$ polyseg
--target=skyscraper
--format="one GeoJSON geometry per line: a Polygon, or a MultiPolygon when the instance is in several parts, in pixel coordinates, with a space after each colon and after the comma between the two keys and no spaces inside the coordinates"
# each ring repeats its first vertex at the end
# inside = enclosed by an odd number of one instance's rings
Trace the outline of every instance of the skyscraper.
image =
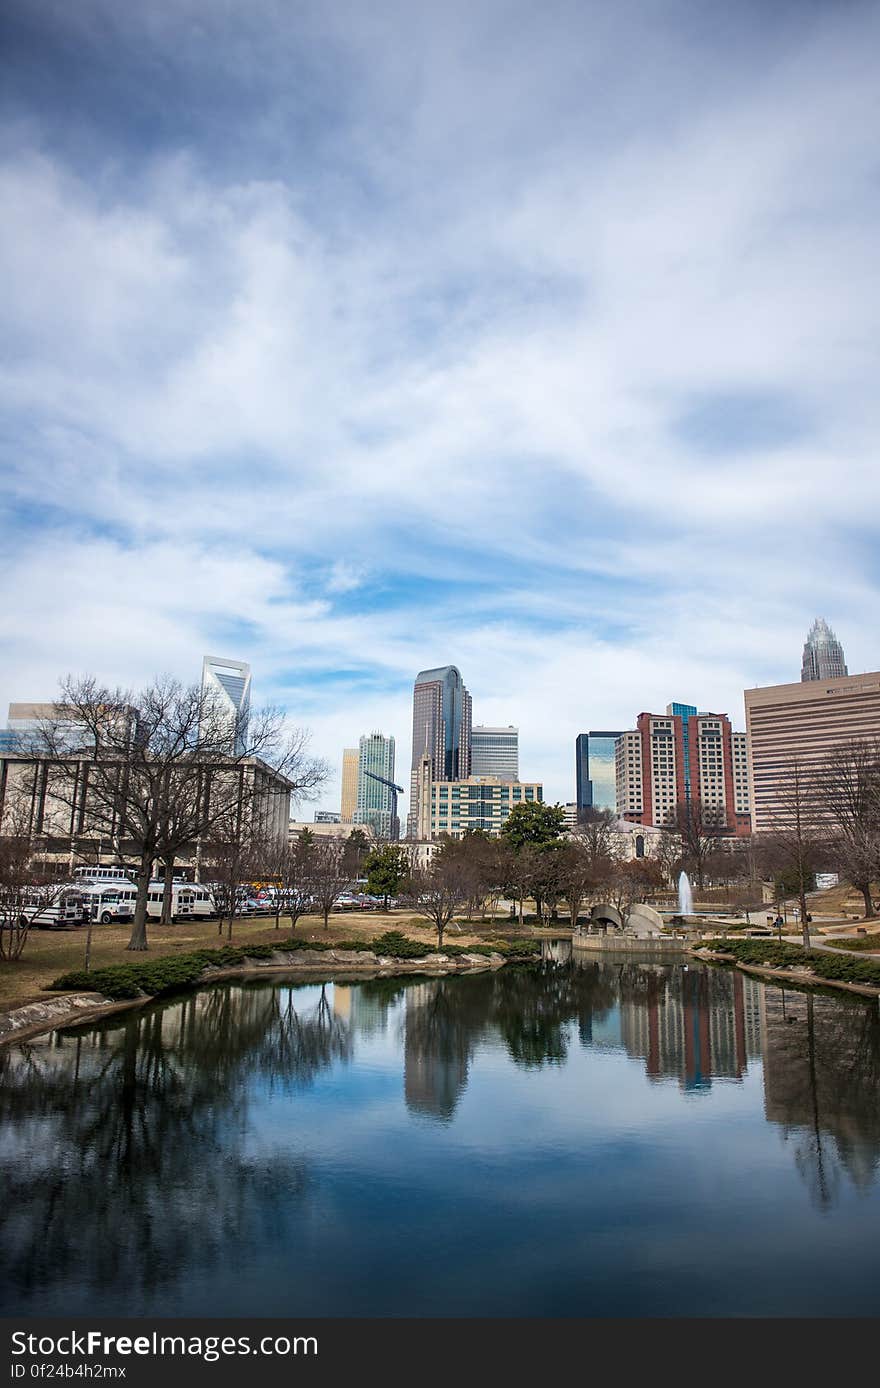
{"type": "Polygon", "coordinates": [[[622,731],[595,731],[579,734],[576,738],[576,802],[578,822],[582,821],[587,810],[592,809],[617,811],[616,792],[615,744],[622,731]]]}
{"type": "Polygon", "coordinates": [[[409,833],[414,836],[418,819],[418,772],[421,758],[425,752],[431,757],[431,776],[438,781],[455,781],[467,778],[470,773],[472,702],[458,669],[452,665],[423,671],[418,674],[414,685],[411,790],[409,833]]]}
{"type": "Polygon", "coordinates": [[[810,629],[803,651],[801,682],[846,677],[848,673],[842,646],[832,629],[828,625],[824,618],[817,618],[810,629]]]}
{"type": "Polygon", "coordinates": [[[359,759],[359,748],[345,748],[343,754],[341,797],[341,822],[346,823],[352,823],[357,810],[357,802],[359,759]]]}
{"type": "Polygon", "coordinates": [[[493,776],[505,781],[513,782],[519,780],[518,743],[518,728],[511,725],[504,727],[492,727],[476,724],[471,731],[471,776],[493,776]]]}
{"type": "Polygon", "coordinates": [[[396,827],[394,823],[394,794],[392,788],[374,779],[376,775],[393,782],[395,767],[395,741],[393,736],[386,738],[380,731],[360,737],[357,785],[357,803],[355,822],[370,827],[378,837],[391,838],[396,836],[396,827]]]}
{"type": "Polygon", "coordinates": [[[217,718],[227,731],[230,752],[239,756],[246,750],[249,718],[251,672],[249,664],[234,660],[205,656],[203,660],[202,683],[202,693],[217,718]]]}

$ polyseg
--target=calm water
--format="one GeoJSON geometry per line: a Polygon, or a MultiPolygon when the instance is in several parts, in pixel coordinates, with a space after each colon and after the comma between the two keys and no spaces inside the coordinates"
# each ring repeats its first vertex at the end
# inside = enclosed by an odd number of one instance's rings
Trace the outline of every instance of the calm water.
{"type": "Polygon", "coordinates": [[[465,978],[296,986],[274,982],[218,987],[95,1026],[39,1039],[1,1056],[2,1309],[6,1314],[305,1315],[839,1315],[880,1313],[880,1017],[876,1004],[780,991],[719,969],[627,962],[565,964],[465,978]]]}

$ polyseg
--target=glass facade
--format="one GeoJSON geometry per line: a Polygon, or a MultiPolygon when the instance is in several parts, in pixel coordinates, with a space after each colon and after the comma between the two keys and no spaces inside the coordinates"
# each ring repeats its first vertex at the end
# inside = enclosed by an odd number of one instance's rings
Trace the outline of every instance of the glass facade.
{"type": "Polygon", "coordinates": [[[395,795],[391,786],[384,785],[373,777],[379,776],[388,781],[394,781],[395,761],[395,741],[393,737],[386,737],[378,731],[361,737],[359,741],[359,765],[358,769],[356,823],[370,826],[380,838],[395,838],[397,830],[394,821],[394,809],[395,795]]]}
{"type": "Polygon", "coordinates": [[[414,685],[411,790],[409,832],[413,836],[418,819],[418,798],[417,781],[420,758],[426,753],[430,754],[432,777],[438,781],[454,781],[466,779],[471,771],[471,751],[472,702],[458,669],[452,665],[419,672],[414,685]]]}
{"type": "Polygon", "coordinates": [[[622,732],[609,730],[596,730],[578,735],[576,739],[576,801],[578,817],[582,819],[584,810],[591,808],[616,812],[617,805],[616,790],[615,745],[622,732]]]}
{"type": "Polygon", "coordinates": [[[495,776],[503,780],[514,781],[519,779],[518,742],[518,730],[515,726],[493,727],[478,725],[472,728],[471,739],[471,774],[495,776]]]}
{"type": "Polygon", "coordinates": [[[697,715],[697,707],[674,702],[667,706],[667,714],[682,718],[682,751],[685,797],[689,802],[691,795],[690,764],[689,719],[697,715]]]}
{"type": "Polygon", "coordinates": [[[251,674],[250,665],[244,662],[207,656],[203,658],[202,695],[210,702],[218,717],[228,726],[230,749],[235,755],[240,755],[246,750],[249,719],[251,674]]]}

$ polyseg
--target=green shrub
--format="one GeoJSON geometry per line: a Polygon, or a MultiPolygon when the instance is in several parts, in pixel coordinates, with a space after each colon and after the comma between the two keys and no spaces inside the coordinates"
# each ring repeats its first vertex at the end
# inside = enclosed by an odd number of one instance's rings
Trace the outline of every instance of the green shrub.
{"type": "Polygon", "coordinates": [[[832,954],[816,951],[805,951],[801,947],[777,941],[752,939],[748,940],[715,940],[707,942],[705,947],[713,951],[731,955],[740,963],[769,967],[796,967],[809,969],[820,979],[871,984],[880,987],[880,961],[849,958],[842,954],[832,954]]]}
{"type": "Polygon", "coordinates": [[[63,975],[49,985],[49,990],[65,991],[76,989],[99,992],[115,1000],[133,999],[143,995],[157,996],[197,984],[207,968],[223,969],[239,966],[250,960],[269,960],[278,952],[325,952],[332,949],[361,952],[373,951],[400,959],[421,959],[434,950],[433,945],[408,939],[398,931],[389,931],[373,941],[315,942],[295,938],[281,939],[276,943],[241,947],[228,945],[215,950],[202,949],[186,955],[168,956],[99,968],[92,971],[76,970],[63,975]]]}

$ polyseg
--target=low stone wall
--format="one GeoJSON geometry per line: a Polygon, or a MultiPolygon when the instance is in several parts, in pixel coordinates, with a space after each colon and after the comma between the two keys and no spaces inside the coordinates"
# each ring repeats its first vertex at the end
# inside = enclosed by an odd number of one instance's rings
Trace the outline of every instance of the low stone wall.
{"type": "Polygon", "coordinates": [[[657,939],[646,938],[642,939],[619,936],[598,936],[574,936],[572,942],[574,950],[595,953],[616,953],[648,955],[680,955],[689,951],[690,946],[686,940],[669,938],[657,939]]]}

